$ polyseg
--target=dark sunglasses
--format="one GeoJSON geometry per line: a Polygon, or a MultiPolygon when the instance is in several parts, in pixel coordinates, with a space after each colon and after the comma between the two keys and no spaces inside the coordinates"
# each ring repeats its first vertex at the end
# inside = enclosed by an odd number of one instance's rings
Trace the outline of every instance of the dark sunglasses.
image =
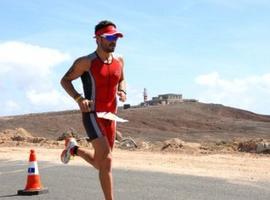
{"type": "Polygon", "coordinates": [[[101,37],[106,39],[106,40],[110,42],[115,41],[119,38],[118,37],[117,35],[100,35],[101,37]]]}

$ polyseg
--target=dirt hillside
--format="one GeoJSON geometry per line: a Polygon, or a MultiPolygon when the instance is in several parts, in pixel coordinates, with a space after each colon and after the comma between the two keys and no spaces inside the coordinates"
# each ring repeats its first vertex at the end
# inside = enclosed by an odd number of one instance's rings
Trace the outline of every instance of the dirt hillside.
{"type": "MultiPolygon", "coordinates": [[[[261,138],[268,140],[270,139],[270,116],[256,114],[248,111],[227,107],[217,104],[205,104],[196,102],[185,102],[185,103],[161,106],[154,106],[125,109],[119,109],[119,116],[129,120],[129,123],[118,123],[118,130],[125,136],[130,136],[136,139],[140,139],[153,142],[162,141],[173,138],[177,138],[189,142],[198,142],[198,143],[215,141],[226,141],[238,138],[246,139],[261,138]]],[[[75,130],[80,136],[84,137],[85,135],[81,120],[81,114],[77,109],[71,111],[55,112],[5,117],[0,117],[0,132],[7,129],[22,128],[30,132],[33,136],[40,137],[44,137],[50,139],[55,139],[71,128],[75,130]]]]}
{"type": "MultiPolygon", "coordinates": [[[[121,141],[116,141],[114,152],[114,168],[121,168],[130,170],[157,171],[166,173],[185,174],[195,176],[205,176],[222,178],[230,180],[243,181],[265,181],[270,179],[269,167],[270,155],[270,116],[260,115],[246,111],[214,104],[209,104],[185,102],[180,104],[160,106],[133,108],[124,110],[120,108],[118,115],[129,120],[129,123],[118,123],[118,129],[125,138],[121,141]],[[131,140],[124,139],[131,136],[131,140]]],[[[91,148],[90,144],[84,139],[85,135],[81,120],[81,113],[77,110],[69,111],[34,114],[8,117],[0,117],[0,160],[23,160],[28,158],[30,147],[38,152],[39,160],[60,163],[59,157],[64,147],[64,141],[57,139],[71,129],[77,133],[79,146],[91,148]]],[[[83,160],[75,157],[71,164],[87,165],[83,160]]]]}

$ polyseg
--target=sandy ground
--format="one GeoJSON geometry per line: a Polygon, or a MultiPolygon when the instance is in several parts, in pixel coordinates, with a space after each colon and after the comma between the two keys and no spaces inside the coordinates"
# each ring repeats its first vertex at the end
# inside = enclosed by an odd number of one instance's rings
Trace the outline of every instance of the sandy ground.
{"type": "MultiPolygon", "coordinates": [[[[132,151],[115,149],[113,153],[114,161],[113,167],[120,169],[137,170],[168,173],[173,174],[212,177],[226,179],[233,182],[244,182],[248,183],[256,181],[270,181],[270,155],[260,155],[245,153],[221,154],[203,155],[199,154],[197,155],[177,153],[169,153],[137,151],[132,151]]],[[[19,160],[28,161],[30,147],[0,147],[0,160],[19,160]]],[[[47,161],[58,164],[61,164],[59,157],[62,150],[60,149],[52,149],[37,147],[35,149],[38,161],[47,161]]],[[[82,165],[87,166],[86,162],[76,156],[70,163],[72,165],[82,165]]]]}

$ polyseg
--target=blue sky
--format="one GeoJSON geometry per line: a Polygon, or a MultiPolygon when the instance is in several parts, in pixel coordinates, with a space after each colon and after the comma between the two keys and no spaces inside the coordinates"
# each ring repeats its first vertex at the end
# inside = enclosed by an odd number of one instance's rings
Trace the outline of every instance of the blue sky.
{"type": "MultiPolygon", "coordinates": [[[[118,41],[116,52],[124,56],[125,62],[125,72],[128,85],[128,103],[135,105],[142,101],[143,88],[147,88],[149,98],[159,94],[172,93],[183,94],[184,98],[197,99],[202,102],[211,103],[216,103],[244,109],[263,114],[270,114],[270,108],[268,104],[270,97],[270,15],[269,11],[270,2],[261,0],[252,1],[248,0],[184,0],[112,1],[79,1],[26,0],[22,1],[12,0],[0,0],[0,24],[1,28],[0,37],[0,116],[63,110],[77,108],[76,104],[62,89],[59,82],[64,73],[77,57],[88,54],[94,51],[96,46],[93,36],[94,26],[103,19],[111,20],[117,24],[119,30],[126,36],[118,41]]],[[[75,81],[76,88],[81,91],[80,81],[75,81]]]]}

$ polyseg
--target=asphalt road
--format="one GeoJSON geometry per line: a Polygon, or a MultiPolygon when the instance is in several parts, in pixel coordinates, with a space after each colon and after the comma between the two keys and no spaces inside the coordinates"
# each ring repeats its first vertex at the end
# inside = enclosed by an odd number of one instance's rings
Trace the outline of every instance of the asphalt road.
{"type": "MultiPolygon", "coordinates": [[[[234,182],[221,179],[181,175],[168,174],[164,173],[134,171],[114,169],[115,194],[116,200],[206,200],[270,200],[270,182],[234,182]]],[[[16,161],[8,161],[0,160],[0,200],[18,200],[25,199],[30,200],[34,199],[45,200],[56,200],[60,199],[71,200],[102,200],[103,196],[99,185],[97,172],[92,167],[65,165],[61,165],[43,162],[38,163],[42,184],[49,189],[49,193],[35,196],[17,196],[17,190],[24,189],[26,182],[28,163],[16,161]]]]}

